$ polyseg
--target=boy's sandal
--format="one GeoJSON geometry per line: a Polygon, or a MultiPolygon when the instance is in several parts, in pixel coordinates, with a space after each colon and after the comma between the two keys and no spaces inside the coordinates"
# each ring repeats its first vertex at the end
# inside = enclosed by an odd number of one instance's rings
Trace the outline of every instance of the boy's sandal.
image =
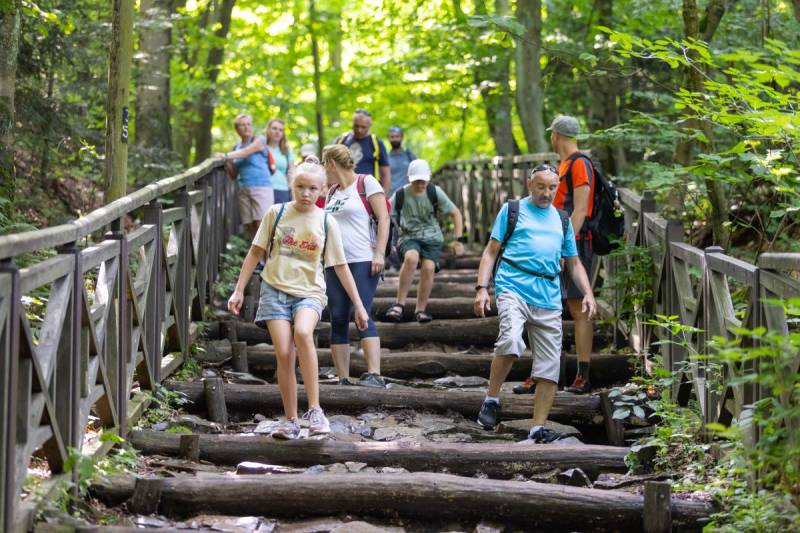
{"type": "Polygon", "coordinates": [[[385,319],[395,322],[400,322],[403,317],[403,313],[404,309],[402,305],[397,302],[389,307],[385,313],[385,319]]]}
{"type": "Polygon", "coordinates": [[[424,323],[429,322],[433,319],[432,315],[428,313],[425,311],[417,311],[414,316],[415,320],[419,323],[424,323]]]}

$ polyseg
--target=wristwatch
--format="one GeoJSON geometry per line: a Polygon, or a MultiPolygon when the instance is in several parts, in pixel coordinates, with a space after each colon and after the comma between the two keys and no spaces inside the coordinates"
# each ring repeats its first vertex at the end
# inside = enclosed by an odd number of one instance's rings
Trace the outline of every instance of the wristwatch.
{"type": "Polygon", "coordinates": [[[483,285],[479,284],[475,286],[475,290],[476,292],[482,289],[488,289],[488,285],[483,285]]]}
{"type": "Polygon", "coordinates": [[[467,243],[467,237],[465,236],[461,236],[456,238],[456,241],[462,243],[467,243]]]}

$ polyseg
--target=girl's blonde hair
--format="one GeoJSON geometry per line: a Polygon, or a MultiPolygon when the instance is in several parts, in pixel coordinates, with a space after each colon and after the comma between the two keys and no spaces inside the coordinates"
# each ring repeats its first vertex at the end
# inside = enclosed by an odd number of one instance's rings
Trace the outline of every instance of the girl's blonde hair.
{"type": "Polygon", "coordinates": [[[350,150],[347,146],[340,144],[333,145],[328,145],[323,148],[322,155],[322,161],[324,165],[328,161],[333,161],[345,169],[351,169],[355,167],[355,163],[352,157],[350,150]]]}
{"type": "Polygon", "coordinates": [[[315,178],[323,184],[325,180],[325,170],[315,155],[309,155],[298,165],[294,167],[291,173],[291,179],[293,180],[301,174],[315,178]]]}

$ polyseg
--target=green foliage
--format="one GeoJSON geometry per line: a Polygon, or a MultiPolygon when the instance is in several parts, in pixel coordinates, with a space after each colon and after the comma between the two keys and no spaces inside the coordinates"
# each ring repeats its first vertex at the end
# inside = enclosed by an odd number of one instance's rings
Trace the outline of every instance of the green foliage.
{"type": "Polygon", "coordinates": [[[179,434],[191,434],[194,432],[189,428],[182,425],[175,425],[168,427],[165,431],[166,433],[179,434]]]}
{"type": "MultiPolygon", "coordinates": [[[[185,381],[193,381],[202,375],[202,365],[193,357],[190,356],[185,358],[181,365],[172,377],[175,380],[180,382],[185,381]]],[[[196,351],[205,351],[202,347],[194,345],[192,347],[192,352],[196,354],[196,351]]]]}
{"type": "Polygon", "coordinates": [[[174,416],[177,410],[187,405],[191,402],[183,393],[167,389],[161,385],[157,385],[154,392],[146,391],[143,392],[150,401],[149,406],[142,417],[139,422],[139,426],[146,427],[164,421],[168,420],[174,416]]]}
{"type": "Polygon", "coordinates": [[[225,252],[222,255],[222,267],[220,271],[219,277],[214,289],[217,297],[226,300],[232,293],[238,279],[241,270],[241,266],[248,251],[250,244],[245,240],[234,235],[228,242],[225,252]]]}
{"type": "Polygon", "coordinates": [[[603,296],[606,301],[613,302],[617,312],[613,320],[625,324],[624,331],[628,331],[628,336],[636,330],[638,321],[642,315],[645,304],[651,300],[654,271],[654,265],[652,253],[649,249],[624,243],[608,255],[617,267],[602,289],[603,296]]]}

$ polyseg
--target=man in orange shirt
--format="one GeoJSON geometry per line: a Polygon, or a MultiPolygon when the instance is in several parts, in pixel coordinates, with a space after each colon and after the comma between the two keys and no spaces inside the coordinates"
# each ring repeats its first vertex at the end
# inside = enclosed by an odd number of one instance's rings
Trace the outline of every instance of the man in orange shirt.
{"type": "MultiPolygon", "coordinates": [[[[588,159],[580,156],[577,139],[581,129],[576,118],[570,116],[560,115],[554,119],[547,131],[551,131],[551,143],[554,150],[560,156],[561,162],[558,170],[560,181],[553,203],[555,207],[565,210],[570,216],[572,225],[575,230],[578,255],[591,281],[593,256],[591,238],[585,223],[592,215],[594,188],[595,184],[593,167],[588,159]]],[[[578,371],[573,383],[565,391],[575,393],[590,393],[589,367],[592,349],[593,333],[592,321],[582,309],[581,303],[584,295],[569,277],[562,274],[562,297],[566,299],[568,307],[575,323],[575,342],[578,359],[578,371]]]]}

